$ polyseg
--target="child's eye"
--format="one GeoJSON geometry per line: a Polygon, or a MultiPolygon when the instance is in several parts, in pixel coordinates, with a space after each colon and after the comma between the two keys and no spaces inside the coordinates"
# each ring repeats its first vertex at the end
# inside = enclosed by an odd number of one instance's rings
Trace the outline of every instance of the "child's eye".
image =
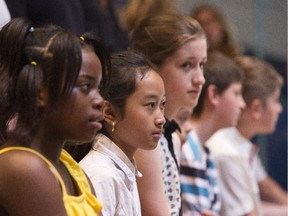
{"type": "Polygon", "coordinates": [[[189,63],[184,63],[184,65],[183,63],[181,67],[185,69],[189,69],[191,66],[191,64],[189,63]]]}
{"type": "Polygon", "coordinates": [[[166,102],[167,101],[162,101],[160,104],[160,109],[163,110],[164,110],[166,102]]]}
{"type": "Polygon", "coordinates": [[[88,83],[84,84],[83,84],[79,86],[82,91],[86,93],[90,92],[91,88],[92,90],[92,85],[88,83]]]}
{"type": "Polygon", "coordinates": [[[204,68],[205,63],[201,63],[200,66],[200,67],[203,72],[204,68]]]}
{"type": "Polygon", "coordinates": [[[156,103],[154,102],[149,103],[147,104],[148,108],[154,109],[156,107],[156,103]]]}

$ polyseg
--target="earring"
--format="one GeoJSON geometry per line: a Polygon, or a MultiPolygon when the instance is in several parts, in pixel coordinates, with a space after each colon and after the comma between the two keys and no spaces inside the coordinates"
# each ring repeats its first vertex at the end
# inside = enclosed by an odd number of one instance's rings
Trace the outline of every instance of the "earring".
{"type": "Polygon", "coordinates": [[[115,130],[115,122],[113,120],[112,125],[112,130],[110,131],[114,132],[115,130]]]}

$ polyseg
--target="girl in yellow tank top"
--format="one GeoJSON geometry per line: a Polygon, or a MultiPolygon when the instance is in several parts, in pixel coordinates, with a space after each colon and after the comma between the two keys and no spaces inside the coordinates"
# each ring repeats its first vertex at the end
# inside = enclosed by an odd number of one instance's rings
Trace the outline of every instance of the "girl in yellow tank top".
{"type": "Polygon", "coordinates": [[[52,25],[34,28],[28,20],[21,18],[16,18],[7,23],[0,31],[0,150],[0,215],[43,216],[94,216],[101,211],[102,203],[94,196],[95,192],[85,174],[73,159],[63,148],[67,142],[80,143],[86,143],[92,140],[98,130],[102,128],[102,114],[101,110],[103,99],[99,92],[110,74],[109,69],[109,56],[99,39],[93,33],[86,33],[79,38],[72,33],[57,26],[52,25]]]}
{"type": "Polygon", "coordinates": [[[7,147],[0,150],[0,155],[13,150],[22,151],[26,151],[36,155],[44,161],[48,166],[59,182],[62,190],[63,201],[66,209],[67,215],[83,216],[87,216],[98,215],[96,214],[102,210],[102,204],[94,196],[91,191],[90,186],[85,174],[73,158],[64,150],[62,150],[60,160],[68,169],[70,174],[74,180],[77,184],[79,191],[80,196],[72,196],[67,194],[66,190],[65,185],[60,175],[56,169],[49,160],[47,160],[44,156],[37,152],[32,149],[23,147],[7,147]]]}

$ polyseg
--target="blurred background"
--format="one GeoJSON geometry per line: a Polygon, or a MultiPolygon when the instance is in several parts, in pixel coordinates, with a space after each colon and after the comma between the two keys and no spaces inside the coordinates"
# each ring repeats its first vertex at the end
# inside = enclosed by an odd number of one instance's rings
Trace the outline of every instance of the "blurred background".
{"type": "Polygon", "coordinates": [[[287,0],[275,0],[271,1],[267,0],[206,0],[176,0],[177,9],[181,14],[190,15],[192,10],[200,4],[207,4],[216,6],[224,16],[230,28],[236,42],[240,44],[242,51],[246,54],[250,54],[266,60],[271,63],[284,78],[285,84],[281,93],[281,100],[283,107],[283,111],[278,121],[276,132],[268,136],[259,136],[254,138],[256,142],[260,144],[260,155],[269,174],[287,190],[287,0]]]}

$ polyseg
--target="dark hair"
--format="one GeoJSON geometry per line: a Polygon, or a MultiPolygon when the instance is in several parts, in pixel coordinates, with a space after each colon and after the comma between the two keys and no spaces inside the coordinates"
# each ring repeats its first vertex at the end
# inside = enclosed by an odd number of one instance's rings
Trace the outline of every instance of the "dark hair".
{"type": "MultiPolygon", "coordinates": [[[[154,70],[154,65],[146,58],[141,54],[131,50],[127,50],[112,55],[111,60],[112,69],[111,70],[111,79],[107,87],[104,91],[103,96],[105,100],[109,101],[109,103],[118,110],[122,118],[125,116],[125,110],[127,98],[135,92],[137,88],[137,81],[143,79],[149,71],[154,70]]],[[[104,120],[103,124],[103,128],[99,132],[104,134],[109,137],[109,133],[107,129],[107,125],[104,120]]]]}
{"type": "Polygon", "coordinates": [[[204,31],[198,22],[194,19],[188,16],[184,16],[176,14],[166,14],[164,15],[154,16],[145,18],[134,31],[131,40],[131,47],[147,56],[153,64],[154,63],[158,67],[162,65],[168,57],[172,56],[182,45],[192,40],[195,40],[202,37],[205,38],[205,34],[204,31]]]}
{"type": "Polygon", "coordinates": [[[110,81],[111,65],[111,58],[110,53],[107,46],[106,46],[104,42],[98,35],[93,32],[86,32],[80,36],[80,39],[84,42],[80,42],[82,47],[88,46],[95,52],[101,63],[102,71],[102,79],[99,88],[100,93],[102,94],[102,91],[109,82],[110,81]]]}
{"type": "MultiPolygon", "coordinates": [[[[12,134],[25,138],[32,137],[37,124],[41,119],[43,110],[37,106],[37,100],[41,89],[46,88],[49,96],[47,110],[52,111],[57,106],[65,102],[75,83],[81,67],[82,61],[81,49],[86,46],[92,47],[103,65],[107,62],[98,48],[101,42],[91,42],[95,39],[88,34],[84,36],[84,42],[75,35],[69,31],[54,25],[49,25],[33,29],[31,22],[22,18],[15,18],[5,25],[0,32],[0,45],[1,49],[0,56],[0,102],[1,106],[0,111],[1,115],[0,120],[1,127],[0,131],[2,142],[7,138],[7,125],[10,120],[17,117],[17,124],[12,134]]],[[[103,81],[105,84],[106,72],[106,66],[102,66],[105,69],[103,73],[103,81]]]]}
{"type": "Polygon", "coordinates": [[[202,90],[198,102],[196,106],[193,110],[192,117],[200,117],[204,107],[204,100],[206,96],[207,90],[210,85],[215,85],[217,89],[217,94],[222,94],[225,90],[229,88],[232,83],[242,83],[244,78],[244,73],[240,66],[239,67],[233,59],[226,56],[218,51],[214,51],[208,54],[208,60],[204,67],[204,76],[206,81],[202,88],[202,90]]]}
{"type": "Polygon", "coordinates": [[[148,71],[155,70],[154,66],[149,60],[139,53],[131,50],[127,50],[119,53],[113,54],[111,58],[111,66],[112,64],[111,73],[111,79],[107,88],[104,88],[103,96],[105,100],[107,100],[115,107],[119,110],[122,116],[124,116],[125,106],[127,98],[134,92],[135,92],[136,88],[137,79],[143,79],[148,71]]]}

